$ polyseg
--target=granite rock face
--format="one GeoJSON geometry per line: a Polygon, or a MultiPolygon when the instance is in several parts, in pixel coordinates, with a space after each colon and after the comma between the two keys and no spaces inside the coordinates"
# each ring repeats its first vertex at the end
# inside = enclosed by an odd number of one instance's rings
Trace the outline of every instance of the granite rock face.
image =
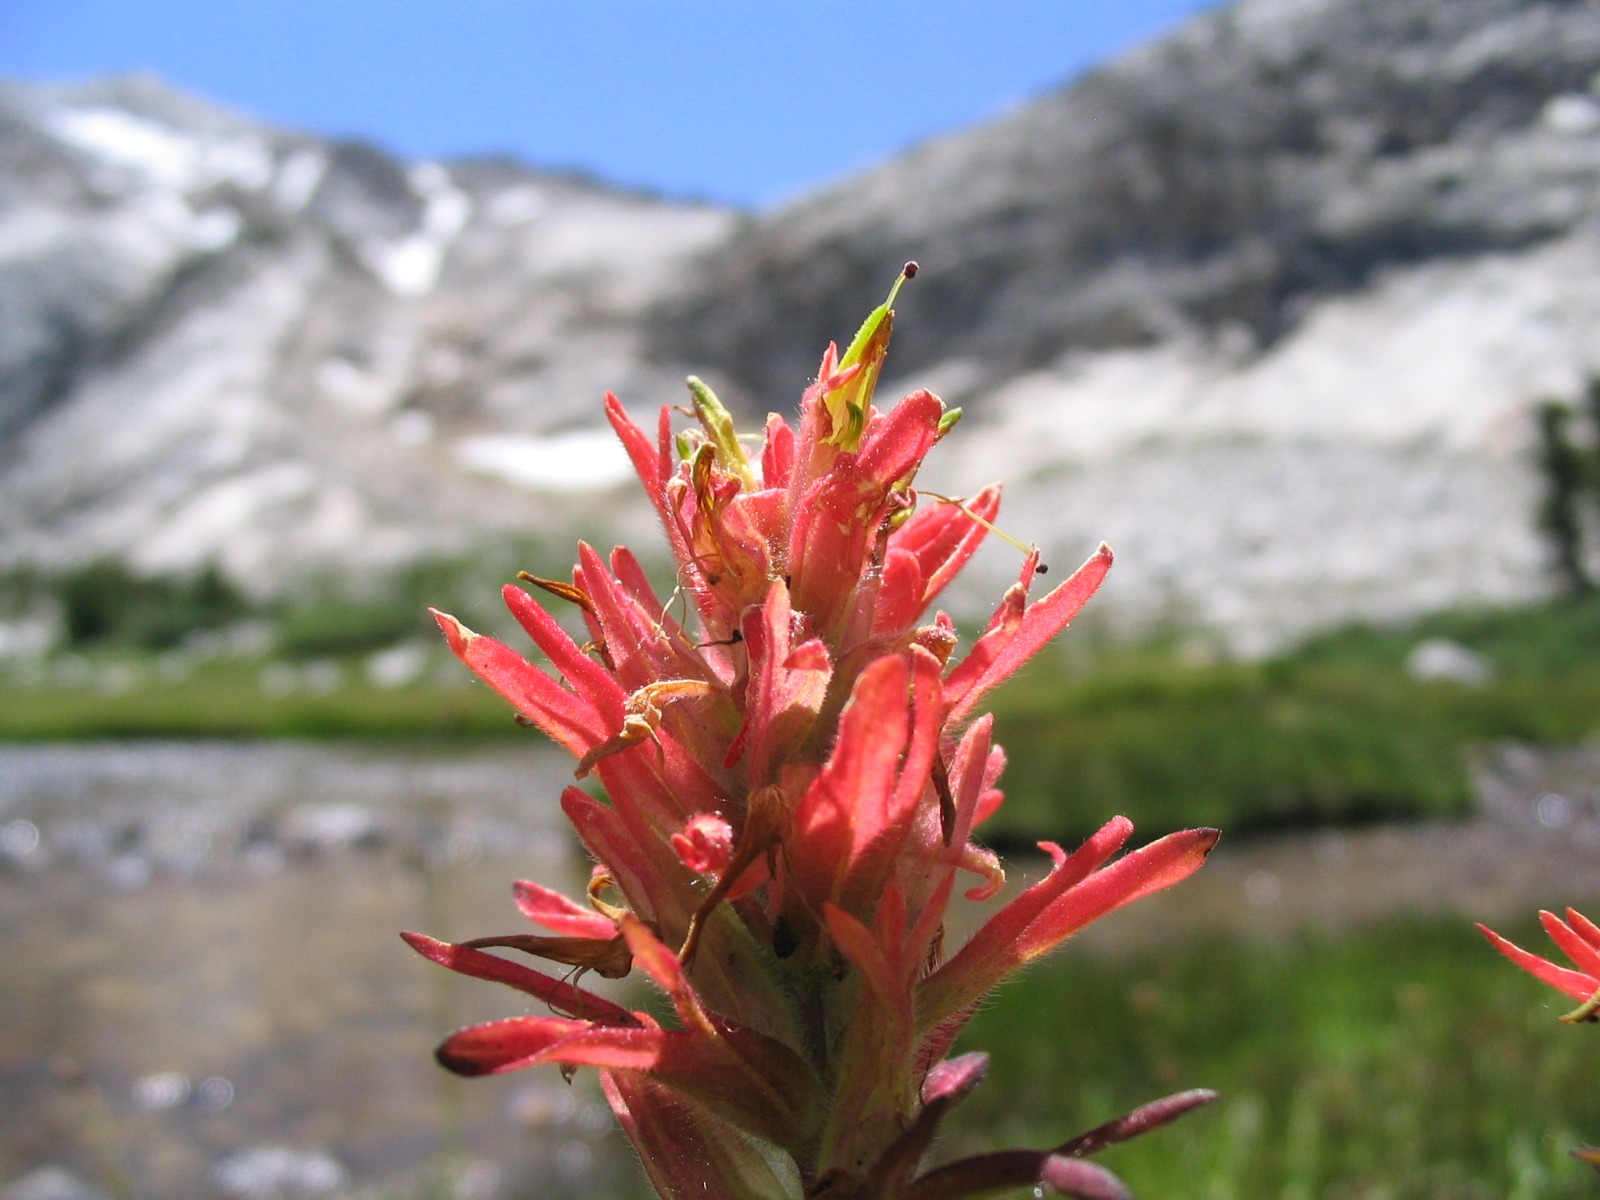
{"type": "Polygon", "coordinates": [[[652,349],[726,367],[725,390],[755,408],[775,404],[815,370],[816,345],[850,336],[848,295],[875,295],[908,257],[924,267],[903,301],[889,384],[930,386],[970,417],[949,449],[951,487],[1006,477],[1009,530],[1075,562],[1103,535],[1120,553],[1108,608],[1137,621],[1201,622],[1249,646],[1355,616],[1386,618],[1448,604],[1526,599],[1550,586],[1543,548],[1535,535],[1530,406],[1542,397],[1576,398],[1600,358],[1600,6],[1545,0],[1241,0],[992,123],[936,140],[753,223],[698,267],[699,287],[651,313],[652,349]]]}
{"type": "Polygon", "coordinates": [[[1199,334],[1268,346],[1299,326],[1320,299],[1365,288],[1386,271],[1434,260],[1519,250],[1591,226],[1600,208],[1600,99],[1593,87],[1600,64],[1600,10],[1591,4],[1528,0],[1246,0],[1198,18],[1174,33],[990,124],[929,142],[882,166],[769,215],[714,252],[693,295],[678,298],[653,324],[657,351],[720,364],[752,390],[782,392],[815,368],[815,345],[840,336],[839,296],[880,292],[905,258],[920,259],[916,316],[898,336],[895,355],[902,370],[968,357],[1003,375],[1052,362],[1065,350],[1138,347],[1199,334]]]}
{"type": "Polygon", "coordinates": [[[265,127],[184,96],[151,79],[131,78],[72,88],[9,85],[0,92],[0,561],[60,565],[114,554],[147,571],[186,570],[209,560],[262,589],[312,567],[384,567],[469,546],[472,538],[537,530],[556,496],[579,517],[622,482],[619,457],[597,438],[599,395],[612,387],[642,403],[675,395],[681,383],[642,363],[638,315],[680,276],[683,255],[725,237],[734,219],[723,210],[666,203],[506,162],[404,165],[368,144],[327,142],[265,127]],[[507,481],[548,463],[554,492],[544,495],[507,481]]]}
{"type": "MultiPolygon", "coordinates": [[[[1445,605],[1528,599],[1551,585],[1533,522],[1532,404],[1578,394],[1600,359],[1600,6],[1569,0],[1241,0],[984,126],[940,138],[776,211],[750,216],[657,200],[505,162],[402,165],[375,148],[270,129],[137,78],[72,88],[0,88],[0,565],[123,555],[141,570],[184,569],[212,559],[262,590],[320,564],[390,565],[466,547],[471,536],[566,535],[569,521],[637,537],[650,518],[615,489],[622,465],[598,433],[597,397],[611,387],[640,410],[677,397],[685,370],[702,373],[750,413],[790,407],[828,340],[843,340],[909,257],[925,268],[905,292],[887,386],[929,386],[969,414],[924,483],[957,494],[1001,476],[1009,485],[1005,527],[1066,567],[1106,537],[1119,553],[1106,607],[1125,622],[1198,624],[1249,650],[1351,616],[1390,618],[1445,605]]],[[[987,557],[987,588],[1016,567],[998,552],[987,557]]]]}

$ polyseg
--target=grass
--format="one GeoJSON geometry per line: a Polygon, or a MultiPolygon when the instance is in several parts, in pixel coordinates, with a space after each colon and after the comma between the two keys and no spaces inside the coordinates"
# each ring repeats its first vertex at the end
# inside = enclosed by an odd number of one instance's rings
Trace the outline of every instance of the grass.
{"type": "MultiPolygon", "coordinates": [[[[1162,1093],[1202,1084],[1224,1092],[1223,1103],[1104,1156],[1140,1195],[1216,1200],[1269,1196],[1289,1200],[1554,1200],[1594,1195],[1595,1178],[1564,1151],[1600,1135],[1600,1030],[1560,1026],[1553,1017],[1569,1005],[1492,954],[1466,924],[1412,921],[1273,942],[1226,936],[1108,954],[1066,953],[1034,968],[977,1017],[959,1049],[987,1049],[995,1060],[988,1080],[954,1117],[940,1151],[951,1155],[1005,1146],[1049,1145],[1162,1093]]],[[[1268,662],[1194,662],[1171,643],[1103,648],[1081,660],[1042,661],[996,696],[999,736],[1010,752],[1006,803],[990,835],[994,841],[1076,837],[1121,810],[1151,831],[1205,822],[1245,830],[1460,812],[1471,803],[1468,757],[1476,745],[1507,738],[1558,745],[1600,731],[1600,600],[1517,610],[1443,613],[1401,628],[1350,627],[1312,640],[1268,662]],[[1482,655],[1494,672],[1486,686],[1414,680],[1404,667],[1412,647],[1426,637],[1448,637],[1482,655]]],[[[446,684],[466,676],[436,645],[414,682],[384,688],[367,677],[368,653],[428,632],[414,605],[329,598],[276,615],[274,656],[180,661],[162,613],[171,597],[135,589],[137,605],[101,612],[92,589],[74,600],[85,642],[32,678],[0,674],[0,738],[206,737],[527,738],[485,686],[446,684]]],[[[237,602],[200,579],[184,597],[225,632],[237,602]]],[[[1504,931],[1539,943],[1533,927],[1504,931]]]]}
{"type": "Polygon", "coordinates": [[[997,735],[1011,756],[1004,783],[1009,800],[988,833],[999,840],[1026,840],[1042,830],[1081,836],[1106,812],[1119,811],[1156,829],[1204,822],[1235,831],[1463,814],[1472,802],[1469,756],[1473,747],[1501,739],[1560,745],[1600,732],[1600,600],[1514,610],[1441,614],[1402,628],[1350,627],[1263,662],[1186,663],[1180,653],[1157,645],[1101,652],[1088,666],[1038,664],[996,696],[997,735]],[[1482,656],[1494,673],[1484,686],[1410,677],[1405,657],[1422,639],[1446,636],[1482,656]]]}
{"type": "Polygon", "coordinates": [[[1235,664],[1187,668],[1156,660],[1113,664],[1088,679],[1041,693],[1030,679],[997,703],[997,732],[1011,759],[1004,782],[1009,801],[995,822],[1000,833],[1021,835],[1053,825],[1065,834],[1086,834],[1101,814],[1118,810],[1153,828],[1190,824],[1224,825],[1233,831],[1295,825],[1345,823],[1381,816],[1439,815],[1461,811],[1471,799],[1462,746],[1471,741],[1448,711],[1452,698],[1403,678],[1372,672],[1276,671],[1269,665],[1235,664]]]}
{"type": "MultiPolygon", "coordinates": [[[[1009,800],[984,834],[1000,846],[1047,837],[1068,840],[1091,831],[1109,812],[1123,812],[1148,829],[1212,823],[1234,832],[1464,813],[1473,801],[1468,760],[1473,747],[1504,738],[1559,745],[1600,731],[1600,598],[1583,603],[1481,613],[1444,613],[1400,629],[1354,627],[1317,638],[1270,661],[1195,663],[1169,643],[1102,648],[1081,659],[1037,662],[995,697],[998,736],[1011,758],[1003,785],[1009,800]],[[1484,686],[1413,679],[1403,665],[1411,648],[1427,637],[1450,637],[1492,663],[1494,677],[1484,686]]],[[[420,605],[327,598],[276,617],[274,661],[218,658],[162,681],[173,655],[113,641],[83,646],[77,683],[47,671],[44,683],[0,674],[0,739],[128,737],[527,737],[484,686],[445,686],[467,678],[435,642],[420,605]],[[406,687],[383,687],[366,680],[366,656],[399,638],[429,646],[429,669],[406,687]],[[317,686],[263,687],[272,671],[324,672],[317,686]]],[[[487,614],[468,608],[467,619],[479,625],[487,614]]]]}
{"type": "MultiPolygon", "coordinates": [[[[302,688],[282,695],[261,686],[268,667],[250,662],[220,662],[206,665],[184,679],[169,682],[153,679],[137,683],[132,689],[53,686],[0,686],[0,740],[20,741],[125,738],[358,738],[362,739],[471,738],[534,735],[514,724],[503,701],[476,682],[450,689],[422,683],[383,689],[360,681],[355,663],[332,664],[343,679],[327,690],[302,688]]],[[[119,660],[101,664],[101,675],[110,675],[119,660]]]]}
{"type": "MultiPolygon", "coordinates": [[[[1136,1195],[1214,1200],[1267,1196],[1295,1200],[1554,1200],[1594,1196],[1595,1174],[1565,1154],[1573,1146],[1600,1139],[1600,1095],[1592,1085],[1600,1059],[1600,1036],[1591,1028],[1562,1026],[1554,1018],[1568,1003],[1505,963],[1465,923],[1408,921],[1272,944],[1237,937],[1178,943],[1123,956],[1094,957],[1066,951],[1031,971],[974,1020],[957,1050],[983,1049],[993,1056],[989,1077],[951,1121],[945,1155],[1006,1146],[1048,1146],[1157,1096],[1192,1086],[1213,1086],[1225,1099],[1167,1128],[1106,1152],[1101,1161],[1124,1177],[1136,1195]]],[[[1540,943],[1533,926],[1506,932],[1540,943]]]]}

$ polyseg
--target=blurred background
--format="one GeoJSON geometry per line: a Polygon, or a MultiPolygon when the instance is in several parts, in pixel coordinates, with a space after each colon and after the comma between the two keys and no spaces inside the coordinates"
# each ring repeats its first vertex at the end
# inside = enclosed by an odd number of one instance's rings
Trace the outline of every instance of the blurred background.
{"type": "MultiPolygon", "coordinates": [[[[445,976],[400,945],[401,927],[453,938],[515,930],[512,878],[577,887],[587,870],[554,805],[570,769],[444,653],[423,608],[433,603],[485,631],[508,632],[496,593],[520,569],[561,577],[576,539],[626,541],[661,570],[658,532],[598,414],[608,388],[643,418],[698,372],[750,423],[793,406],[828,340],[843,341],[913,257],[882,395],[925,385],[967,413],[922,480],[949,495],[1006,480],[1002,526],[1065,572],[1105,538],[1119,555],[1110,582],[1054,653],[998,697],[1009,801],[985,833],[1027,880],[1038,838],[1071,841],[1123,811],[1148,835],[1205,822],[1228,836],[1200,877],[1105,921],[1000,995],[963,1042],[996,1060],[940,1151],[1053,1142],[1170,1089],[1214,1086],[1225,1103],[1107,1157],[1141,1196],[1504,1200],[1592,1195],[1593,1177],[1565,1149],[1600,1137],[1599,1043],[1553,1021],[1565,1004],[1492,954],[1469,921],[1538,941],[1534,909],[1600,900],[1600,6],[1569,0],[1301,0],[807,4],[232,3],[10,0],[0,24],[0,1200],[321,1197],[640,1197],[643,1185],[591,1079],[538,1071],[465,1085],[435,1068],[429,1050],[447,1028],[517,1010],[511,993],[445,976]]],[[[987,547],[951,608],[969,634],[1019,565],[1003,543],[987,547]]]]}

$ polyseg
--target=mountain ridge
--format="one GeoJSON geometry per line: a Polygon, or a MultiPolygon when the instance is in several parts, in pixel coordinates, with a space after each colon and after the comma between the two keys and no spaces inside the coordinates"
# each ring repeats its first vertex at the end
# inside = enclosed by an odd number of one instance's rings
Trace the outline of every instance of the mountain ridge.
{"type": "Polygon", "coordinates": [[[1596,119],[1592,83],[1600,57],[1600,14],[1587,5],[1515,0],[1465,0],[1442,6],[1423,0],[1250,0],[1200,15],[1178,29],[983,127],[955,132],[763,217],[701,263],[701,287],[656,315],[655,353],[717,363],[748,387],[791,386],[836,326],[836,297],[845,290],[872,294],[906,257],[924,261],[918,323],[903,330],[896,351],[902,367],[919,367],[959,353],[1024,370],[1073,348],[1114,348],[1231,326],[1267,343],[1295,325],[1305,296],[1361,287],[1386,266],[1540,242],[1594,217],[1595,145],[1587,135],[1596,119]],[[1537,196],[1520,196],[1534,167],[1537,196]],[[1558,160],[1527,163],[1518,153],[1558,160]]]}
{"type": "Polygon", "coordinates": [[[240,581],[290,577],[313,564],[387,568],[537,525],[549,501],[501,482],[462,455],[487,437],[526,437],[592,421],[606,386],[662,392],[667,384],[632,352],[632,314],[651,289],[667,285],[684,248],[720,234],[730,217],[706,206],[669,205],[505,163],[401,164],[367,143],[320,141],[237,118],[146,79],[57,89],[5,88],[0,110],[12,159],[28,158],[32,172],[13,171],[0,222],[0,294],[18,314],[0,338],[0,559],[49,567],[114,555],[145,571],[186,570],[213,559],[240,581]]]}
{"type": "MultiPolygon", "coordinates": [[[[926,481],[951,494],[1008,479],[1006,526],[1068,560],[1108,537],[1120,551],[1108,604],[1125,625],[1194,624],[1248,650],[1335,622],[1537,597],[1551,585],[1536,531],[1531,406],[1543,397],[1576,397],[1600,357],[1600,8],[1564,0],[1242,0],[983,125],[930,140],[879,166],[764,214],[663,200],[501,159],[403,164],[372,146],[271,129],[148,81],[0,91],[0,566],[54,569],[112,554],[142,571],[192,570],[209,561],[261,591],[329,566],[380,570],[521,535],[560,540],[575,526],[612,538],[650,538],[646,507],[622,499],[626,464],[600,433],[598,397],[611,388],[638,412],[678,399],[692,369],[748,413],[790,407],[828,340],[843,341],[907,257],[924,267],[904,296],[885,388],[926,385],[969,412],[926,481]]],[[[1015,569],[998,553],[978,568],[980,591],[1015,569]]]]}

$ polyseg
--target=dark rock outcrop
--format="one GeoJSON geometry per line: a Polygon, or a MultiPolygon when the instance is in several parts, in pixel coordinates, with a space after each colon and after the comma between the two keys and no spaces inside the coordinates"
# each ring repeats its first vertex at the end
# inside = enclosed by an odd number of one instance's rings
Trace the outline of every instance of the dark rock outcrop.
{"type": "Polygon", "coordinates": [[[956,357],[977,359],[1002,377],[1075,351],[1146,345],[1188,333],[1247,332],[1257,345],[1272,344],[1328,296],[1360,288],[1391,268],[1521,248],[1565,235],[1600,218],[1600,6],[1562,0],[1247,0],[1200,17],[1169,36],[991,124],[929,142],[863,175],[768,215],[709,256],[694,294],[673,299],[652,315],[650,345],[655,354],[721,364],[755,397],[785,396],[815,368],[818,346],[850,335],[840,318],[885,288],[904,258],[921,260],[912,320],[897,334],[894,367],[902,373],[956,357]]]}

